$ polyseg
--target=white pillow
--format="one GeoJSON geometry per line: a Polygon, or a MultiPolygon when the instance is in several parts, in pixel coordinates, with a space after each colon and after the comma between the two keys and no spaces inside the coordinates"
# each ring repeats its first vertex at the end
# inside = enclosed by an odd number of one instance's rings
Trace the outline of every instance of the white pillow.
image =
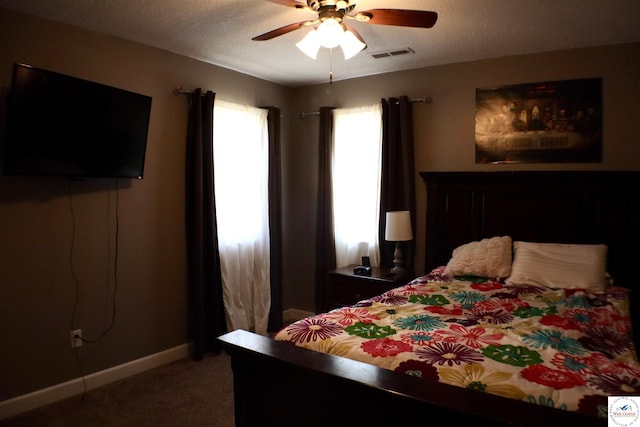
{"type": "Polygon", "coordinates": [[[510,236],[499,236],[472,242],[462,245],[453,250],[451,258],[446,267],[445,274],[452,276],[468,275],[495,278],[505,278],[509,276],[511,271],[512,257],[512,240],[510,236]]]}
{"type": "Polygon", "coordinates": [[[516,285],[528,284],[533,285],[540,285],[553,288],[586,289],[597,293],[605,292],[607,284],[606,273],[607,246],[602,244],[587,245],[575,244],[545,243],[538,243],[515,241],[513,245],[514,251],[514,257],[511,274],[506,281],[507,284],[516,285]]]}

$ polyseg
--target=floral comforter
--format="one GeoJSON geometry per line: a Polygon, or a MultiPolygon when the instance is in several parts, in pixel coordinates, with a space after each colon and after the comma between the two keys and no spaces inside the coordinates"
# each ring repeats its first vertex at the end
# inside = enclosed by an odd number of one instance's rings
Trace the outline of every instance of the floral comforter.
{"type": "Polygon", "coordinates": [[[282,329],[275,338],[295,345],[368,363],[397,372],[537,404],[607,417],[607,395],[640,395],[640,367],[631,338],[628,292],[625,288],[611,287],[606,295],[596,295],[580,290],[552,289],[533,286],[510,286],[500,281],[475,277],[449,277],[444,274],[444,267],[439,267],[426,276],[419,277],[408,284],[352,306],[337,309],[300,320],[282,329]]]}

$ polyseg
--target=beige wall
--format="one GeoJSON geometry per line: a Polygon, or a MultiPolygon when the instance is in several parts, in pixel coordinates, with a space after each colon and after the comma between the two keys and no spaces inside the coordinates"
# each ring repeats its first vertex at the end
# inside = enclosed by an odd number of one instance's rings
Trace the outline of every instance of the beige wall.
{"type": "MultiPolygon", "coordinates": [[[[13,62],[18,61],[150,95],[153,102],[144,180],[119,182],[117,209],[119,224],[118,302],[115,328],[100,343],[83,348],[80,353],[85,375],[186,343],[186,266],[184,236],[184,145],[187,109],[185,98],[172,95],[173,87],[212,89],[220,99],[257,105],[274,105],[282,108],[283,120],[284,307],[313,311],[316,182],[317,166],[317,116],[301,119],[298,113],[316,111],[321,106],[347,107],[377,102],[384,97],[407,95],[412,98],[433,97],[433,104],[415,104],[416,171],[430,170],[583,169],[640,169],[640,148],[632,125],[640,93],[640,44],[598,48],[442,66],[296,89],[287,88],[145,46],[0,10],[0,88],[5,95],[13,62]],[[475,87],[586,77],[604,77],[604,162],[599,164],[492,166],[474,164],[475,87]]],[[[75,256],[73,260],[80,291],[76,326],[83,328],[86,337],[96,336],[109,322],[115,245],[116,191],[112,179],[70,183],[62,179],[0,177],[0,341],[0,401],[78,377],[79,372],[69,345],[69,332],[76,288],[70,270],[70,247],[72,236],[72,208],[75,219],[75,256]]],[[[425,195],[423,183],[416,177],[418,209],[417,267],[422,269],[425,195]]]]}
{"type": "MultiPolygon", "coordinates": [[[[88,339],[97,337],[110,322],[115,252],[116,214],[119,228],[117,313],[115,327],[97,344],[85,345],[79,353],[85,375],[184,344],[187,340],[187,279],[184,228],[184,176],[187,98],[171,93],[175,87],[210,89],[217,93],[218,98],[257,106],[274,105],[286,110],[289,90],[281,86],[153,48],[0,10],[0,89],[3,107],[14,62],[21,62],[148,95],[153,97],[144,180],[120,180],[116,198],[116,180],[68,181],[62,178],[0,177],[0,388],[0,401],[79,377],[80,373],[70,346],[69,334],[76,290],[70,266],[70,250],[73,237],[75,248],[73,262],[78,281],[79,296],[75,326],[81,328],[88,339]],[[75,233],[72,233],[72,214],[75,219],[75,233]]],[[[0,113],[0,131],[5,116],[0,113]]]]}
{"type": "MultiPolygon", "coordinates": [[[[505,58],[432,67],[296,89],[294,109],[296,113],[317,111],[320,106],[349,107],[378,102],[382,98],[406,95],[413,99],[428,97],[434,99],[431,104],[413,104],[413,113],[416,162],[415,171],[443,171],[480,170],[495,171],[519,169],[587,169],[640,170],[640,144],[634,118],[640,97],[640,43],[505,58]],[[603,81],[604,134],[603,143],[603,162],[594,164],[565,164],[475,165],[475,89],[480,87],[592,77],[601,77],[603,81]]],[[[284,307],[296,307],[313,311],[313,286],[300,286],[313,281],[313,248],[306,245],[306,237],[314,233],[315,189],[317,169],[316,161],[318,120],[316,116],[303,118],[293,117],[291,127],[295,141],[290,142],[292,148],[286,155],[299,160],[295,165],[296,187],[291,190],[294,194],[288,200],[288,214],[292,220],[287,223],[299,238],[290,240],[286,250],[290,259],[295,260],[286,271],[299,279],[286,281],[284,307]]],[[[416,265],[419,274],[424,267],[424,237],[426,197],[424,183],[416,175],[417,207],[417,244],[416,265]]]]}

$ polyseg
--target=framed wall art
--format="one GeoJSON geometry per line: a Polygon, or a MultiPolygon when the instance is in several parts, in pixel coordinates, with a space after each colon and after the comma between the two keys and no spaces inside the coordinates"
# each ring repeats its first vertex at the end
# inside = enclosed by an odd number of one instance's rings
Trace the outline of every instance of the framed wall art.
{"type": "Polygon", "coordinates": [[[593,163],[602,161],[602,78],[597,78],[544,82],[481,88],[476,89],[475,147],[476,151],[476,163],[593,163]]]}

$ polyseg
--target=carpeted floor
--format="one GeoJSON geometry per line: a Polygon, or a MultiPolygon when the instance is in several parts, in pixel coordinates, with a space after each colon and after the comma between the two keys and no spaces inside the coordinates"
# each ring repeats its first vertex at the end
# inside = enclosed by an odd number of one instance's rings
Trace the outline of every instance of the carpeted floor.
{"type": "Polygon", "coordinates": [[[88,392],[83,396],[74,397],[0,422],[0,427],[125,427],[133,426],[174,427],[186,426],[234,427],[233,382],[229,356],[223,353],[219,355],[207,355],[200,361],[184,359],[139,374],[88,392]]]}

